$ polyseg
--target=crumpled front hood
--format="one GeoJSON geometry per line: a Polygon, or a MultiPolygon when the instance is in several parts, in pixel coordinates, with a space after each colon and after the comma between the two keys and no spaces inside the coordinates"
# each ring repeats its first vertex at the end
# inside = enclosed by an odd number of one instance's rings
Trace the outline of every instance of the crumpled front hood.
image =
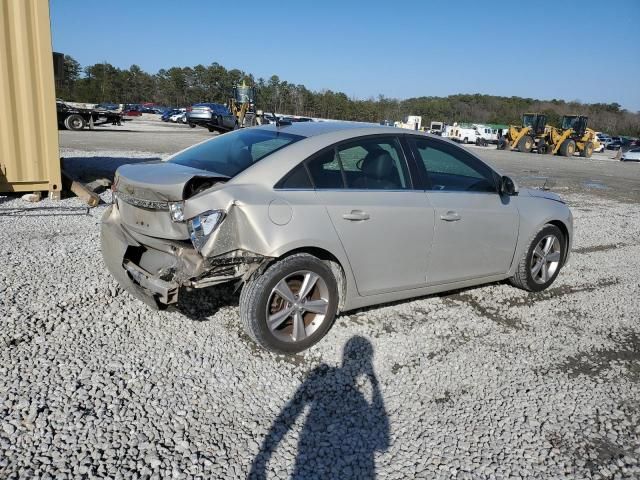
{"type": "Polygon", "coordinates": [[[158,161],[123,165],[116,171],[115,180],[116,191],[140,200],[157,201],[165,202],[182,200],[186,184],[191,180],[197,177],[224,180],[228,180],[227,176],[208,171],[193,168],[173,163],[158,161]]]}
{"type": "Polygon", "coordinates": [[[557,194],[546,190],[534,189],[521,189],[519,195],[527,195],[532,197],[543,198],[550,200],[556,201],[562,203],[566,202],[557,194]]]}

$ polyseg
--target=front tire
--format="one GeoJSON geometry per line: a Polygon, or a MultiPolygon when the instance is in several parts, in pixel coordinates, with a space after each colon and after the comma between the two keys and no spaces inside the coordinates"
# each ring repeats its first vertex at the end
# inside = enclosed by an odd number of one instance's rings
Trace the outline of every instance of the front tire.
{"type": "Polygon", "coordinates": [[[586,158],[591,158],[592,155],[594,151],[593,143],[591,142],[586,142],[583,149],[580,153],[580,156],[586,158]]]}
{"type": "Polygon", "coordinates": [[[528,135],[526,135],[520,139],[518,143],[518,150],[523,153],[530,153],[534,145],[532,137],[528,135]]]}
{"type": "Polygon", "coordinates": [[[508,279],[513,286],[532,292],[539,292],[549,287],[555,280],[562,266],[567,246],[567,241],[559,228],[555,225],[547,224],[535,235],[519,263],[514,276],[508,279]]]}
{"type": "Polygon", "coordinates": [[[574,154],[576,149],[576,145],[575,141],[571,139],[564,140],[560,147],[559,152],[562,156],[571,157],[573,157],[574,154]]]}
{"type": "Polygon", "coordinates": [[[338,304],[338,291],[337,282],[329,266],[318,258],[308,254],[296,254],[278,261],[267,268],[264,273],[248,281],[243,287],[240,299],[240,315],[245,332],[258,344],[268,350],[279,353],[292,354],[309,348],[325,336],[334,321],[338,304]]]}

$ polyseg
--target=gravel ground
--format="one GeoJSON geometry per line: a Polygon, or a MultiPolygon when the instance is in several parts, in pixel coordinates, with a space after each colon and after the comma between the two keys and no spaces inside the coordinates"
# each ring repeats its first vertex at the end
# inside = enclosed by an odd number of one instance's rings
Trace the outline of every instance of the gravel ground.
{"type": "MultiPolygon", "coordinates": [[[[368,478],[638,478],[640,472],[640,204],[618,201],[588,189],[563,191],[574,211],[576,240],[572,260],[548,291],[531,295],[501,283],[358,311],[339,317],[325,339],[311,350],[291,358],[260,351],[242,333],[238,316],[238,295],[228,288],[184,294],[177,309],[155,313],[120,289],[105,270],[99,251],[99,224],[104,204],[86,213],[77,198],[28,204],[17,197],[0,198],[0,478],[166,478],[368,478]]],[[[119,149],[88,153],[66,149],[64,156],[81,156],[74,165],[82,171],[85,162],[118,164],[119,149]]],[[[127,155],[141,159],[165,154],[154,151],[127,155]]]]}

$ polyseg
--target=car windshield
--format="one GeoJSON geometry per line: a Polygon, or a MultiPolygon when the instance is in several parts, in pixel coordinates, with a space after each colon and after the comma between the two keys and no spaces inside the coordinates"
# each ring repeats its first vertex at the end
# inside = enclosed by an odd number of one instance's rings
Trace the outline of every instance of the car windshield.
{"type": "Polygon", "coordinates": [[[222,174],[229,177],[233,177],[260,160],[273,153],[304,138],[304,137],[278,131],[257,129],[251,129],[239,130],[222,135],[177,154],[168,162],[222,174]]]}

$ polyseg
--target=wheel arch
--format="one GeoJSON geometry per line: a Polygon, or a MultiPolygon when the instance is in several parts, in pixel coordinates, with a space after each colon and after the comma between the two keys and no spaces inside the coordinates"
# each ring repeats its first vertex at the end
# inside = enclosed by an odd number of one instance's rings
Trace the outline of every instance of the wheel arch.
{"type": "Polygon", "coordinates": [[[290,249],[276,257],[264,267],[266,268],[273,263],[296,254],[306,253],[320,259],[329,265],[335,277],[338,284],[338,292],[339,296],[338,307],[338,312],[343,311],[345,305],[347,300],[347,290],[349,281],[345,267],[338,257],[328,250],[318,246],[304,246],[290,249]]]}
{"type": "Polygon", "coordinates": [[[520,258],[529,247],[532,239],[547,224],[553,225],[560,229],[566,241],[566,246],[562,261],[562,265],[566,265],[570,257],[573,240],[573,217],[570,210],[565,204],[553,201],[546,201],[542,210],[538,198],[522,195],[519,199],[520,223],[517,242],[511,266],[508,272],[508,276],[512,276],[516,270],[520,258]]]}
{"type": "Polygon", "coordinates": [[[568,227],[563,221],[556,219],[546,222],[546,224],[550,224],[555,226],[560,229],[564,237],[565,244],[564,255],[562,261],[562,265],[564,265],[569,255],[569,250],[571,246],[571,241],[570,232],[568,227]]]}

